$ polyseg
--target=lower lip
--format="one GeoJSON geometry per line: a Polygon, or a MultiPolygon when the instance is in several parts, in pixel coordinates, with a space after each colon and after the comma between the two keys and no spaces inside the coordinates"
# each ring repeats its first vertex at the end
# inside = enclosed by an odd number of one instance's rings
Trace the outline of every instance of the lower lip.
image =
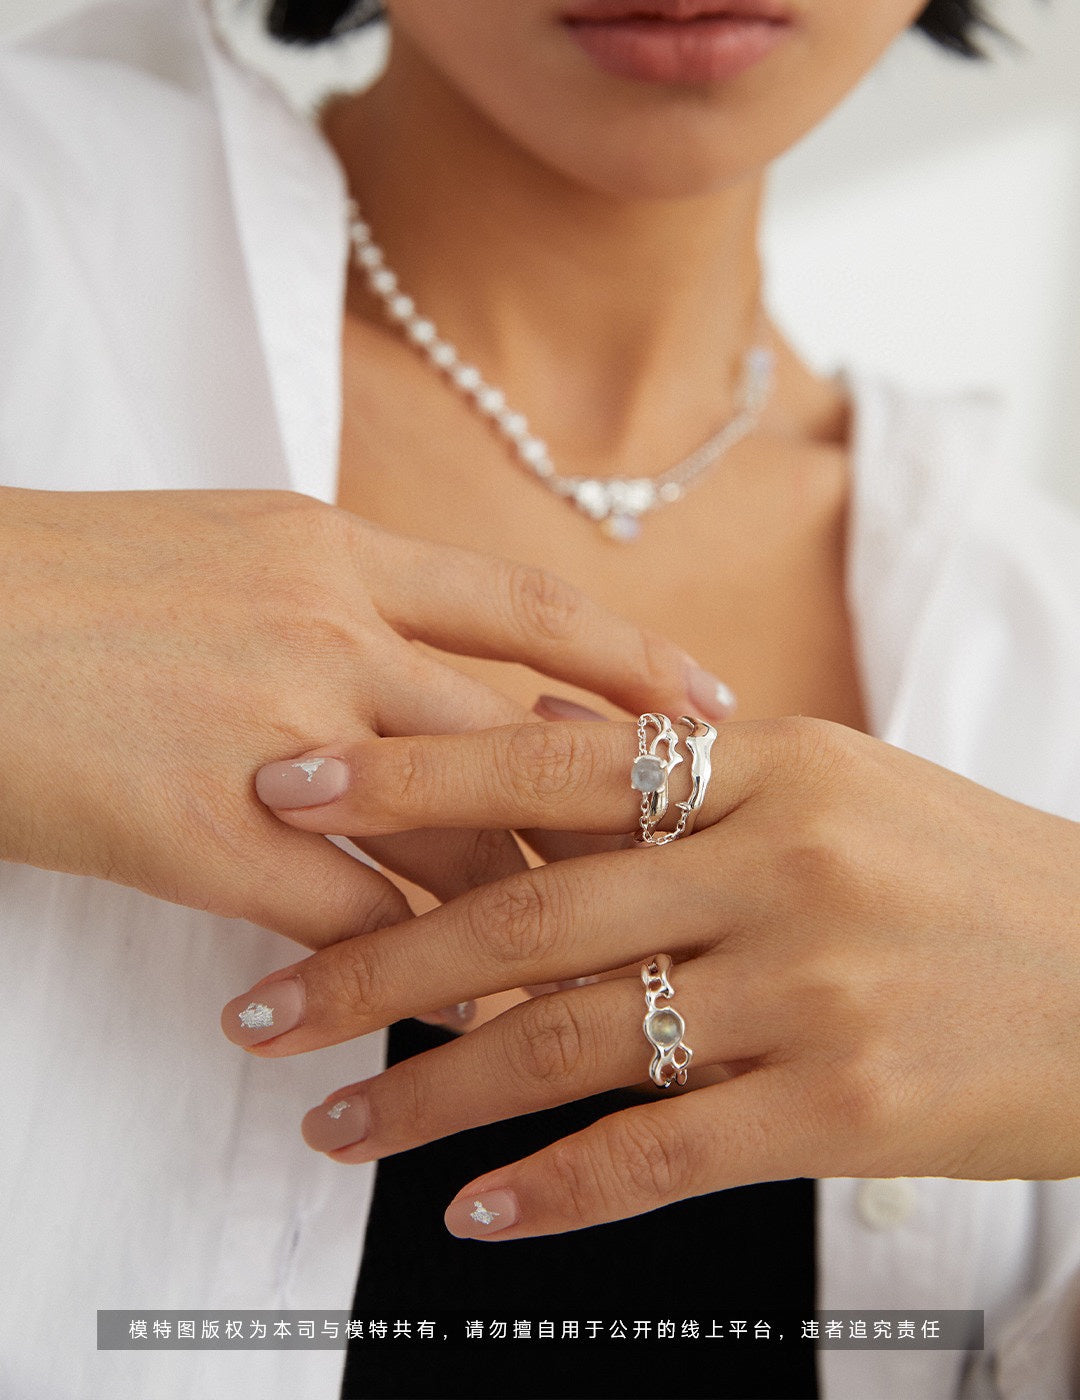
{"type": "Polygon", "coordinates": [[[705,16],[683,21],[636,18],[619,21],[568,20],[564,22],[572,37],[599,68],[616,76],[658,83],[703,83],[730,78],[752,67],[773,51],[790,34],[790,23],[743,18],[705,16]]]}

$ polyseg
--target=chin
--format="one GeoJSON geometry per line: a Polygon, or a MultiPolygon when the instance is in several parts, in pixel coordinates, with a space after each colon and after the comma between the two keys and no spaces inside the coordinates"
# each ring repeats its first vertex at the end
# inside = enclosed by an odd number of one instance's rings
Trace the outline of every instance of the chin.
{"type": "Polygon", "coordinates": [[[509,82],[502,73],[485,89],[469,93],[476,106],[515,145],[526,150],[542,164],[584,188],[625,200],[701,198],[761,176],[772,162],[802,136],[827,107],[827,98],[804,78],[790,59],[735,87],[718,84],[691,91],[674,89],[614,92],[605,74],[540,72],[522,63],[509,82]]]}
{"type": "Polygon", "coordinates": [[[650,158],[638,149],[630,148],[609,153],[605,160],[563,169],[564,173],[580,186],[622,201],[664,201],[701,199],[757,178],[764,168],[744,163],[734,164],[722,155],[704,156],[695,159],[682,154],[677,158],[650,158]]]}
{"type": "Polygon", "coordinates": [[[623,118],[615,122],[575,123],[566,141],[552,141],[552,128],[543,133],[517,131],[517,140],[545,165],[580,187],[621,200],[688,200],[704,198],[760,177],[777,153],[772,142],[764,138],[767,124],[741,119],[717,121],[714,115],[704,119],[661,121],[623,118]]]}

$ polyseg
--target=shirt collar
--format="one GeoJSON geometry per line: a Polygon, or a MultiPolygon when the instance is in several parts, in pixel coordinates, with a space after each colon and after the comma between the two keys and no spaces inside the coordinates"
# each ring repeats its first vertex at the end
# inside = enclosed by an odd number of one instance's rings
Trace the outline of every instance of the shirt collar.
{"type": "Polygon", "coordinates": [[[201,0],[184,0],[203,52],[219,123],[235,219],[255,321],[267,369],[290,488],[331,503],[336,499],[341,416],[341,335],[347,255],[347,196],[342,169],[315,124],[296,112],[269,82],[240,64],[225,49],[201,0]]]}

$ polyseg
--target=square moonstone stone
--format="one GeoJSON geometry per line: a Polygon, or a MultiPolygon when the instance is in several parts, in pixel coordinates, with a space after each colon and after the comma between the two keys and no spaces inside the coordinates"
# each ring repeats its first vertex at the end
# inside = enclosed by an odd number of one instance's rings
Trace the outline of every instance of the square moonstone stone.
{"type": "Polygon", "coordinates": [[[667,775],[667,766],[660,758],[650,755],[636,757],[632,767],[631,785],[634,790],[644,793],[658,792],[663,786],[667,775]]]}

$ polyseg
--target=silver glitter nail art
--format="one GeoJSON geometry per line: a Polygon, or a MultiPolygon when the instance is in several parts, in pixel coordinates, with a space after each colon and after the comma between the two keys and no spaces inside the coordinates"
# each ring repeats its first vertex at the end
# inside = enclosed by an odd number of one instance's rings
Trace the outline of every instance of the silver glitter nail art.
{"type": "Polygon", "coordinates": [[[501,1213],[496,1211],[489,1211],[480,1200],[474,1200],[474,1208],[470,1213],[470,1218],[478,1222],[486,1225],[491,1223],[501,1213]]]}
{"type": "Polygon", "coordinates": [[[341,1100],[332,1105],[327,1111],[329,1117],[336,1120],[339,1119],[343,1112],[350,1107],[349,1101],[341,1100]]]}
{"type": "Polygon", "coordinates": [[[239,1020],[245,1028],[252,1029],[269,1027],[273,1026],[273,1009],[264,1003],[251,1002],[239,1015],[239,1020]]]}
{"type": "Polygon", "coordinates": [[[312,782],[315,772],[326,762],[325,758],[316,758],[318,759],[297,762],[294,766],[299,768],[307,774],[307,782],[312,782]]]}

